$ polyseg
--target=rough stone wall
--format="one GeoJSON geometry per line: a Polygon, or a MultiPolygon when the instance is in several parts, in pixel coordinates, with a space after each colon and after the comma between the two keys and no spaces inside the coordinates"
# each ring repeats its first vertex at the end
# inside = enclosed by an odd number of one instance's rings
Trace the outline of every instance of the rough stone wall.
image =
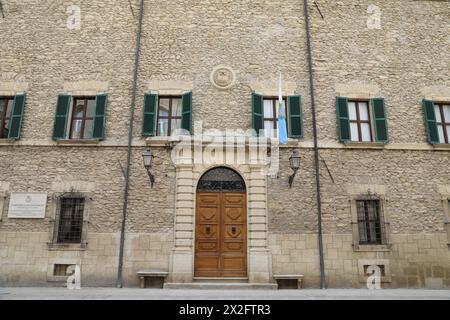
{"type": "Polygon", "coordinates": [[[337,124],[334,100],[337,94],[336,89],[339,84],[367,84],[377,86],[377,95],[385,98],[388,116],[389,133],[390,143],[426,143],[426,137],[421,102],[424,97],[422,88],[432,86],[450,87],[450,80],[446,71],[450,65],[450,56],[445,51],[437,49],[450,45],[450,26],[448,22],[450,18],[450,9],[447,1],[362,0],[361,1],[322,1],[320,7],[325,19],[322,19],[315,8],[311,5],[311,27],[316,85],[317,113],[318,128],[320,140],[335,141],[337,136],[337,124]],[[367,19],[372,16],[367,12],[370,5],[375,5],[380,9],[381,29],[371,29],[367,27],[367,19]]]}
{"type": "MultiPolygon", "coordinates": [[[[427,145],[420,102],[424,95],[448,96],[450,56],[444,48],[450,42],[450,7],[443,1],[366,1],[346,0],[342,1],[318,1],[324,20],[310,2],[319,143],[322,147],[320,160],[326,270],[329,286],[359,286],[358,259],[389,259],[393,286],[436,286],[436,282],[449,287],[449,253],[444,227],[444,216],[438,187],[449,184],[449,151],[436,151],[427,145]],[[386,98],[390,143],[384,150],[349,149],[337,142],[335,95],[361,91],[386,98]],[[353,184],[377,184],[386,186],[392,248],[389,252],[353,252],[349,197],[345,187],[353,184]],[[368,5],[377,5],[381,10],[381,29],[367,29],[368,5]],[[394,150],[398,144],[412,144],[409,150],[394,150]]],[[[87,251],[48,251],[47,243],[52,226],[50,205],[43,221],[7,219],[8,196],[5,202],[0,223],[0,284],[19,285],[46,283],[51,259],[82,259],[84,282],[95,285],[113,285],[116,277],[119,232],[122,213],[124,180],[118,163],[125,165],[138,0],[131,1],[132,11],[127,1],[108,0],[81,1],[81,30],[69,30],[66,26],[68,1],[11,0],[4,3],[5,18],[0,20],[0,83],[14,81],[27,84],[27,101],[21,140],[14,144],[0,141],[0,184],[9,183],[8,192],[47,192],[54,195],[54,184],[77,180],[93,184],[87,251]],[[106,82],[109,99],[105,140],[94,146],[76,145],[61,146],[51,141],[56,97],[74,83],[85,83],[91,81],[106,82]]],[[[135,123],[124,272],[125,285],[137,285],[136,271],[140,268],[167,268],[173,237],[175,190],[175,169],[165,148],[154,146],[156,185],[151,189],[140,158],[146,144],[140,135],[143,94],[154,89],[150,83],[180,80],[187,82],[193,91],[193,121],[202,121],[205,129],[249,129],[251,125],[251,92],[257,81],[276,81],[280,68],[285,80],[294,83],[295,91],[302,95],[305,136],[300,145],[282,149],[279,178],[268,178],[268,226],[274,273],[304,273],[306,286],[318,286],[317,216],[313,159],[311,116],[302,2],[297,0],[275,1],[168,1],[146,0],[135,123]],[[237,82],[229,91],[216,90],[209,81],[211,70],[218,65],[228,65],[236,72],[237,82]],[[301,148],[302,164],[292,189],[288,188],[288,159],[294,147],[301,148]]]]}

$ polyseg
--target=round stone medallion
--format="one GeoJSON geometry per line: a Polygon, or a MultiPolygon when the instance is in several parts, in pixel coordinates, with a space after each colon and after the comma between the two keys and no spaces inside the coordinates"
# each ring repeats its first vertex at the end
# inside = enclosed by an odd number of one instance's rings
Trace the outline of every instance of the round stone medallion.
{"type": "Polygon", "coordinates": [[[230,68],[225,66],[219,66],[215,68],[214,69],[211,74],[211,81],[214,86],[219,89],[228,89],[234,85],[236,78],[234,71],[230,68]]]}

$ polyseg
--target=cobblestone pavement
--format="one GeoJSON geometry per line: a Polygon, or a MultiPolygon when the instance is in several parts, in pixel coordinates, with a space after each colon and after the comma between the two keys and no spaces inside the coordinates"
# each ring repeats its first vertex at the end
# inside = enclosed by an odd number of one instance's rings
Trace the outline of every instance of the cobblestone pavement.
{"type": "Polygon", "coordinates": [[[44,288],[40,287],[26,288],[11,288],[0,288],[0,300],[217,300],[317,300],[332,300],[336,299],[349,300],[359,300],[363,299],[378,300],[403,300],[408,299],[418,300],[429,299],[450,300],[450,290],[396,289],[375,290],[359,289],[328,289],[324,290],[316,289],[290,290],[191,290],[180,289],[178,290],[160,289],[148,289],[126,288],[121,289],[113,288],[83,288],[80,290],[69,290],[65,288],[44,288]]]}

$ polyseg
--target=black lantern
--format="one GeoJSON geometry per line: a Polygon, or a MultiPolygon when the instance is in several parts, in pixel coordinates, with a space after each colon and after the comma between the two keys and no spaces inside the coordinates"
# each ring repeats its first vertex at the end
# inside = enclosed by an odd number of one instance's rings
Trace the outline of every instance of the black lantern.
{"type": "Polygon", "coordinates": [[[151,171],[154,156],[151,150],[152,149],[148,149],[142,154],[143,158],[144,166],[147,171],[149,177],[150,179],[152,189],[155,181],[155,178],[151,171]]]}
{"type": "Polygon", "coordinates": [[[293,182],[293,181],[296,174],[300,167],[300,157],[298,151],[295,150],[290,157],[289,160],[290,167],[294,172],[289,178],[289,185],[291,189],[293,182]]]}

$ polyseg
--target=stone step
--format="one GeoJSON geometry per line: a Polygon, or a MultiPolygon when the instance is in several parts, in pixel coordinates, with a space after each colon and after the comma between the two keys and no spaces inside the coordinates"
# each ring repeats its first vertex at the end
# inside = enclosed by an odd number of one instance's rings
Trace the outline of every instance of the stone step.
{"type": "Polygon", "coordinates": [[[245,290],[243,289],[252,290],[275,290],[278,288],[277,284],[268,283],[263,284],[255,283],[225,283],[197,282],[191,283],[164,283],[164,289],[193,289],[216,290],[225,290],[229,289],[234,290],[245,290]]]}
{"type": "Polygon", "coordinates": [[[248,277],[194,277],[194,283],[248,283],[248,277]]]}

